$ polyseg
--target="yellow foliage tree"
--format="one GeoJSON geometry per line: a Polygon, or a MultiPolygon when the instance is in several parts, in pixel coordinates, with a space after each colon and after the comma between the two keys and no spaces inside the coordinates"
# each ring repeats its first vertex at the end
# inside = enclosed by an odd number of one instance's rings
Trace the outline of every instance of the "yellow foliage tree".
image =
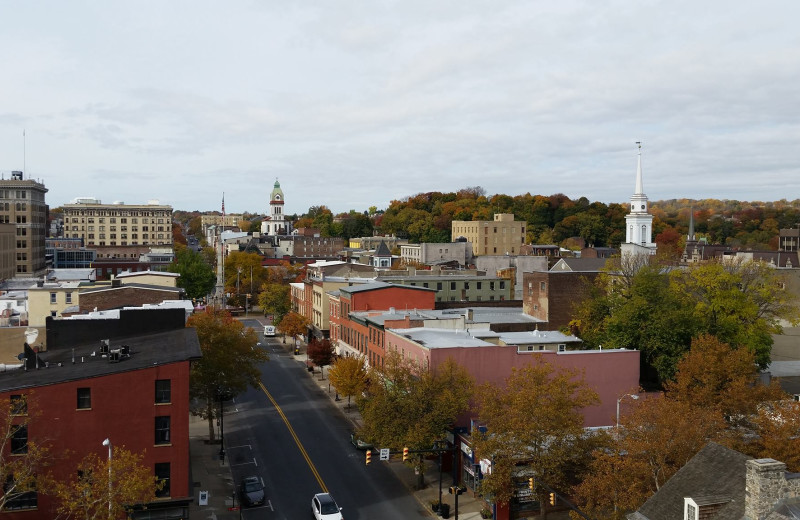
{"type": "Polygon", "coordinates": [[[329,378],[330,382],[339,394],[347,397],[348,401],[347,406],[350,407],[351,397],[360,394],[366,387],[368,374],[364,358],[359,356],[354,357],[338,357],[329,371],[329,378]]]}
{"type": "Polygon", "coordinates": [[[10,506],[33,499],[37,490],[41,490],[41,484],[37,486],[37,475],[47,467],[50,453],[47,444],[42,441],[38,442],[29,436],[29,427],[32,418],[38,415],[33,406],[34,402],[29,396],[21,394],[0,402],[0,481],[4,486],[0,502],[0,511],[4,511],[10,506]]]}
{"type": "Polygon", "coordinates": [[[127,514],[135,507],[142,507],[155,500],[157,492],[163,488],[166,482],[157,480],[151,469],[142,464],[142,455],[131,452],[123,447],[113,448],[113,455],[110,460],[92,453],[82,459],[74,476],[66,481],[54,481],[53,486],[54,494],[59,500],[58,512],[61,518],[88,520],[127,518],[127,514]]]}

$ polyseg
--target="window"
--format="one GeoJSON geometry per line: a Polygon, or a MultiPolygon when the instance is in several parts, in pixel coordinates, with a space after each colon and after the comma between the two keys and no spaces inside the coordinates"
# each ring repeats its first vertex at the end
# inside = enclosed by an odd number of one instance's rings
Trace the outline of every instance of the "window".
{"type": "Polygon", "coordinates": [[[82,388],[77,388],[77,409],[91,409],[91,389],[86,387],[82,388]]]}
{"type": "Polygon", "coordinates": [[[11,452],[14,456],[28,453],[28,433],[27,424],[20,424],[12,427],[11,442],[11,452]]]}
{"type": "Polygon", "coordinates": [[[72,302],[72,294],[71,292],[67,292],[66,294],[65,292],[65,301],[67,304],[71,304],[72,302]]]}
{"type": "Polygon", "coordinates": [[[55,292],[51,292],[50,295],[50,303],[53,304],[57,303],[57,295],[55,292]]]}
{"type": "Polygon", "coordinates": [[[540,282],[540,291],[544,292],[546,289],[546,282],[540,282]]]}
{"type": "Polygon", "coordinates": [[[697,512],[695,506],[691,504],[687,504],[687,517],[686,515],[687,520],[697,520],[697,512]]]}
{"type": "Polygon", "coordinates": [[[501,290],[505,288],[505,281],[500,281],[499,283],[499,287],[501,290]]]}
{"type": "Polygon", "coordinates": [[[451,290],[455,290],[456,288],[456,284],[455,282],[451,282],[450,284],[450,288],[451,290]]]}
{"type": "Polygon", "coordinates": [[[162,380],[155,380],[155,403],[160,404],[165,404],[171,402],[171,380],[167,379],[162,380]]]}
{"type": "Polygon", "coordinates": [[[156,463],[154,473],[157,481],[163,485],[160,490],[156,491],[156,497],[161,498],[170,497],[170,463],[156,463]]]}
{"type": "Polygon", "coordinates": [[[26,396],[18,394],[10,396],[11,411],[12,415],[27,415],[27,401],[26,396]]]}
{"type": "Polygon", "coordinates": [[[4,494],[6,494],[5,510],[12,510],[33,509],[38,506],[38,495],[35,489],[35,481],[30,487],[31,491],[23,491],[18,488],[12,489],[15,483],[13,474],[9,474],[3,487],[4,494]]]}
{"type": "Polygon", "coordinates": [[[442,290],[442,286],[443,286],[442,282],[437,282],[437,290],[442,290]]]}
{"type": "Polygon", "coordinates": [[[170,443],[170,416],[155,416],[155,445],[164,445],[170,443]]]}

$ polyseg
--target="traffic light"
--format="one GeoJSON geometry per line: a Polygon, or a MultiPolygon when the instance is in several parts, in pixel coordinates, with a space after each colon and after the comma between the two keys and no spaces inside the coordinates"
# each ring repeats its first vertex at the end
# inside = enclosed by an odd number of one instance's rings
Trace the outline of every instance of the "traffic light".
{"type": "Polygon", "coordinates": [[[365,454],[366,458],[366,463],[368,466],[371,462],[371,460],[372,450],[366,450],[365,454]]]}
{"type": "Polygon", "coordinates": [[[533,491],[535,486],[535,482],[533,477],[530,477],[529,480],[529,488],[532,492],[533,491]]]}
{"type": "Polygon", "coordinates": [[[402,459],[404,462],[408,460],[409,456],[409,449],[408,447],[404,447],[403,450],[403,455],[402,459]]]}
{"type": "Polygon", "coordinates": [[[550,492],[552,493],[549,493],[549,503],[552,507],[553,506],[556,504],[556,495],[554,492],[550,492]]]}

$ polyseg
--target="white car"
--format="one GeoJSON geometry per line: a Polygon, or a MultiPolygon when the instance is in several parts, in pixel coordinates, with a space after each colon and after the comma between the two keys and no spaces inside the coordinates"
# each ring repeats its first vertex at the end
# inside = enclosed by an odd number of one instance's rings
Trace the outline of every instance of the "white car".
{"type": "Polygon", "coordinates": [[[315,494],[312,500],[312,512],[316,520],[343,520],[341,509],[330,494],[326,493],[315,494]]]}

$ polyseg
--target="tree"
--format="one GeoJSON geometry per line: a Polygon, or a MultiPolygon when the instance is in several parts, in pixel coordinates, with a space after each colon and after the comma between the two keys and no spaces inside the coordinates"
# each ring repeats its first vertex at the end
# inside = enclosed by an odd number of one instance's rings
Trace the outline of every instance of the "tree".
{"type": "Polygon", "coordinates": [[[0,473],[0,481],[3,485],[3,493],[0,499],[0,511],[4,511],[15,502],[24,501],[42,485],[37,485],[37,475],[41,474],[48,465],[50,450],[45,440],[37,441],[28,436],[28,429],[31,419],[40,415],[34,406],[33,391],[25,395],[14,396],[0,402],[0,473]]]}
{"type": "Polygon", "coordinates": [[[177,286],[184,289],[188,298],[195,299],[203,298],[213,291],[216,281],[216,276],[211,265],[205,261],[202,255],[187,247],[176,248],[176,256],[174,261],[169,265],[168,270],[171,272],[181,274],[177,281],[177,286]]]}
{"type": "Polygon", "coordinates": [[[715,409],[732,424],[741,427],[752,417],[756,415],[761,403],[779,401],[785,395],[776,380],[769,385],[760,384],[760,370],[755,361],[755,353],[747,348],[735,349],[711,335],[703,335],[692,341],[690,351],[686,353],[678,364],[675,379],[665,386],[670,398],[685,402],[694,407],[701,408],[715,409]]]}
{"type": "Polygon", "coordinates": [[[152,469],[142,464],[143,455],[134,453],[122,447],[113,447],[113,455],[110,460],[93,453],[86,455],[79,464],[76,472],[66,481],[54,481],[54,494],[60,501],[58,508],[59,515],[64,518],[89,520],[115,518],[126,516],[137,507],[155,501],[157,492],[167,483],[157,479],[152,469]]]}
{"type": "MultiPolygon", "coordinates": [[[[581,410],[599,402],[597,394],[586,385],[581,374],[573,370],[553,367],[537,355],[529,366],[513,370],[503,385],[485,384],[478,388],[477,398],[481,423],[485,428],[473,430],[473,449],[480,459],[492,460],[492,471],[482,481],[482,492],[493,497],[495,503],[506,504],[512,499],[515,488],[514,475],[518,467],[529,467],[536,480],[556,490],[568,490],[573,483],[572,478],[589,459],[594,439],[585,435],[581,410]]],[[[546,503],[546,489],[537,486],[540,505],[546,503]]]]}
{"type": "Polygon", "coordinates": [[[275,322],[280,322],[286,314],[291,309],[290,292],[290,285],[279,283],[264,283],[261,287],[261,291],[258,297],[258,304],[261,308],[264,314],[273,314],[275,322]]]}
{"type": "Polygon", "coordinates": [[[800,471],[800,430],[800,403],[786,399],[782,401],[776,401],[767,406],[762,406],[759,410],[756,422],[758,435],[750,454],[760,458],[768,457],[786,463],[788,471],[795,473],[800,471]]]}
{"type": "Polygon", "coordinates": [[[269,359],[267,351],[256,347],[257,335],[252,329],[244,327],[241,322],[232,318],[229,313],[208,307],[205,312],[193,314],[189,319],[187,326],[196,328],[203,357],[192,364],[190,378],[190,396],[203,402],[203,407],[192,412],[208,420],[209,440],[214,441],[213,419],[216,415],[216,405],[221,399],[238,394],[246,390],[248,386],[255,388],[260,380],[259,364],[269,359]]]}
{"type": "Polygon", "coordinates": [[[329,365],[332,361],[335,355],[333,347],[329,339],[318,339],[314,338],[307,346],[307,356],[314,364],[320,368],[321,377],[324,378],[324,366],[329,365]]]}
{"type": "Polygon", "coordinates": [[[329,379],[337,393],[347,397],[348,401],[347,406],[349,410],[352,396],[360,395],[365,389],[367,385],[368,375],[365,359],[359,356],[350,356],[346,357],[340,357],[336,359],[333,365],[329,370],[329,379]]]}
{"type": "Polygon", "coordinates": [[[690,347],[692,339],[708,333],[735,348],[743,347],[753,350],[758,365],[762,368],[768,365],[772,339],[770,335],[781,332],[780,319],[797,322],[797,308],[793,298],[783,288],[780,274],[763,264],[751,262],[708,262],[669,272],[657,264],[627,265],[624,258],[618,268],[597,279],[598,286],[576,311],[575,330],[589,345],[641,349],[646,364],[657,372],[658,385],[674,378],[677,362],[690,347]]]}
{"type": "MultiPolygon", "coordinates": [[[[430,449],[436,441],[444,439],[448,430],[460,414],[467,410],[473,388],[472,380],[468,373],[451,359],[430,370],[421,367],[415,362],[402,359],[397,351],[388,351],[383,368],[372,367],[369,378],[370,383],[366,396],[357,398],[357,404],[364,422],[360,433],[370,442],[394,449],[408,448],[412,450],[430,449]]],[[[410,462],[419,470],[417,486],[422,488],[424,473],[424,459],[419,457],[410,462]]]]}
{"type": "Polygon", "coordinates": [[[277,326],[279,331],[286,336],[294,337],[302,334],[306,332],[309,325],[309,319],[296,312],[292,311],[287,314],[279,321],[277,326]]]}
{"type": "Polygon", "coordinates": [[[653,397],[639,400],[631,412],[621,417],[620,426],[609,439],[610,446],[596,450],[586,478],[574,488],[574,495],[581,508],[591,516],[597,518],[620,519],[637,508],[654,493],[710,440],[714,439],[724,428],[724,422],[720,413],[713,409],[695,407],[685,402],[667,398],[653,397]]]}

